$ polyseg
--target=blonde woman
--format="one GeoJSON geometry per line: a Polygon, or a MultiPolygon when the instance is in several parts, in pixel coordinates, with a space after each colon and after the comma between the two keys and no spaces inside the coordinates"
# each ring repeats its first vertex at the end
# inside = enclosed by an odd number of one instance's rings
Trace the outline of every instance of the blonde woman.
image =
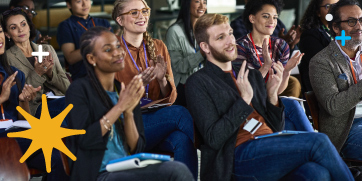
{"type": "MultiPolygon", "coordinates": [[[[112,17],[120,26],[121,32],[118,38],[126,52],[124,71],[116,73],[115,77],[119,82],[123,82],[127,86],[135,75],[141,74],[145,89],[145,93],[141,99],[141,106],[154,101],[160,101],[160,103],[174,103],[177,95],[170,63],[170,57],[165,44],[161,41],[156,39],[152,39],[148,33],[147,28],[151,10],[144,0],[117,0],[115,2],[112,17]]],[[[197,159],[196,150],[193,144],[193,124],[191,116],[185,108],[180,106],[170,106],[153,112],[143,113],[142,116],[145,130],[146,146],[146,151],[158,150],[162,151],[173,152],[175,160],[180,161],[186,164],[196,179],[197,173],[197,159]]]]}

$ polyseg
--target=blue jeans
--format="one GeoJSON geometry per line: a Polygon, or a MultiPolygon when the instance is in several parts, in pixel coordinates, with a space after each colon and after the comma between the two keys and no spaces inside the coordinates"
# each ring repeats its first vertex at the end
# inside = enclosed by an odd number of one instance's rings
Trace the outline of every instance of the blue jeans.
{"type": "MultiPolygon", "coordinates": [[[[66,181],[70,179],[69,176],[66,175],[60,155],[59,151],[57,149],[53,149],[51,159],[51,172],[47,174],[47,180],[50,181],[66,181]]],[[[42,150],[38,150],[29,157],[26,161],[26,163],[29,168],[33,168],[38,169],[44,171],[46,171],[45,161],[44,156],[42,150]]],[[[17,141],[23,153],[24,154],[29,147],[31,143],[32,140],[27,139],[23,138],[16,138],[17,141]]]]}
{"type": "MultiPolygon", "coordinates": [[[[48,98],[48,103],[47,101],[49,113],[51,118],[53,118],[57,116],[59,114],[66,108],[65,97],[63,98],[56,99],[50,100],[48,98]]],[[[43,104],[40,104],[35,114],[35,117],[39,119],[41,115],[42,105],[43,104]]],[[[67,117],[65,117],[64,121],[63,121],[61,126],[63,127],[67,127],[68,124],[67,117]]]]}
{"type": "Polygon", "coordinates": [[[285,113],[285,130],[289,130],[302,131],[314,132],[314,130],[310,122],[301,106],[298,101],[286,98],[281,98],[281,100],[285,107],[284,111],[285,113]]]}
{"type": "Polygon", "coordinates": [[[181,106],[177,106],[173,105],[175,106],[166,107],[155,112],[147,113],[142,114],[144,124],[144,128],[146,141],[146,151],[156,151],[154,150],[172,152],[174,153],[174,160],[179,161],[183,163],[189,168],[195,179],[197,178],[197,153],[193,143],[194,142],[194,138],[193,121],[191,116],[187,109],[181,106]]]}
{"type": "Polygon", "coordinates": [[[354,120],[347,139],[341,150],[341,153],[342,157],[351,159],[362,160],[362,118],[361,118],[354,119],[354,120]]]}
{"type": "Polygon", "coordinates": [[[278,180],[292,176],[300,178],[307,177],[311,177],[318,176],[318,172],[323,174],[319,177],[328,178],[328,174],[332,180],[354,181],[354,179],[350,171],[327,136],[321,133],[302,133],[300,134],[286,136],[272,137],[248,141],[235,148],[234,175],[237,180],[278,180]],[[309,162],[312,162],[316,164],[310,164],[309,162]]]}

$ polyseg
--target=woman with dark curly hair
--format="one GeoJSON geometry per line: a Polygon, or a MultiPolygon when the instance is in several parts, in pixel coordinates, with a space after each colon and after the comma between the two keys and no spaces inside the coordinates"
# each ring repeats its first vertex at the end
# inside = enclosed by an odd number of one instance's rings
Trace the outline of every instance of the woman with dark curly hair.
{"type": "Polygon", "coordinates": [[[329,29],[327,20],[325,18],[331,6],[340,0],[312,0],[309,4],[302,19],[300,23],[302,28],[303,33],[302,33],[300,42],[299,47],[301,52],[305,53],[304,57],[303,57],[299,66],[299,69],[302,81],[302,92],[313,91],[309,80],[309,65],[310,59],[329,44],[333,38],[330,34],[330,29],[329,29]]]}
{"type": "MultiPolygon", "coordinates": [[[[299,91],[298,95],[292,94],[287,96],[299,97],[300,89],[300,84],[298,80],[290,75],[292,70],[298,63],[303,55],[298,53],[289,59],[290,50],[288,45],[285,40],[277,37],[271,36],[277,25],[277,21],[278,15],[282,6],[282,2],[279,0],[254,0],[249,2],[246,5],[243,17],[246,26],[250,33],[236,41],[238,54],[237,58],[232,64],[238,65],[245,59],[248,63],[248,67],[259,70],[266,81],[268,80],[268,72],[276,63],[281,62],[284,68],[281,86],[278,91],[278,95],[282,94],[285,95],[285,89],[293,90],[290,92],[295,92],[299,91]]],[[[297,101],[287,98],[282,98],[281,100],[285,106],[285,118],[286,122],[285,129],[289,130],[308,131],[313,132],[313,129],[308,119],[305,114],[303,109],[297,101]]]]}

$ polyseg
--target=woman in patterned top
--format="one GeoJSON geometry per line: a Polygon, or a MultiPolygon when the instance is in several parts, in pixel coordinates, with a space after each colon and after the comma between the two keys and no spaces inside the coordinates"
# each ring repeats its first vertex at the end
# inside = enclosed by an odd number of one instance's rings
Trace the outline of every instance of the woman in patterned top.
{"type": "MultiPolygon", "coordinates": [[[[253,0],[248,3],[245,8],[244,15],[246,26],[251,32],[237,41],[237,48],[238,54],[237,59],[233,62],[235,66],[244,60],[248,62],[248,68],[258,69],[266,81],[268,78],[268,71],[272,68],[274,63],[279,61],[284,65],[283,78],[280,88],[277,93],[281,94],[288,86],[292,89],[299,89],[300,94],[300,84],[294,77],[295,81],[290,75],[292,69],[297,66],[303,55],[303,54],[298,53],[289,60],[289,45],[282,39],[271,36],[277,24],[278,13],[280,12],[281,3],[280,0],[253,0]]],[[[297,101],[284,98],[282,100],[285,105],[286,123],[286,129],[305,131],[313,131],[311,125],[302,108],[297,101]]],[[[295,97],[299,97],[299,93],[298,95],[292,95],[295,97]]],[[[291,92],[296,92],[295,90],[291,92]]]]}

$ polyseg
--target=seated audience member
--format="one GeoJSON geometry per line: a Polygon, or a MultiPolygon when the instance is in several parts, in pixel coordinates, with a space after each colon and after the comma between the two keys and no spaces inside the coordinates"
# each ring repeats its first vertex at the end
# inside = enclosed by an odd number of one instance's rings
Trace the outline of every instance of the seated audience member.
{"type": "Polygon", "coordinates": [[[144,130],[139,103],[144,91],[143,83],[140,75],[135,76],[127,86],[115,80],[115,73],[121,71],[124,67],[126,54],[116,36],[105,27],[96,27],[90,29],[83,34],[81,38],[80,49],[87,72],[88,76],[79,79],[73,82],[69,88],[66,98],[68,104],[74,104],[73,110],[69,114],[69,127],[73,129],[85,129],[87,134],[68,137],[70,149],[78,159],[74,162],[71,162],[71,180],[179,180],[193,180],[192,175],[186,166],[179,162],[165,162],[158,164],[150,165],[146,167],[122,171],[112,172],[106,171],[106,166],[109,161],[144,151],[145,144],[144,130]]]}
{"type": "MultiPolygon", "coordinates": [[[[292,26],[289,31],[286,31],[286,28],[282,21],[278,18],[277,19],[277,24],[273,32],[272,36],[276,37],[280,36],[279,37],[285,40],[288,44],[291,50],[291,52],[298,49],[297,45],[300,40],[301,30],[300,32],[300,27],[299,25],[296,29],[295,25],[292,26]]],[[[230,25],[233,28],[234,32],[233,32],[236,39],[243,37],[249,33],[250,33],[250,30],[246,28],[244,21],[243,15],[240,15],[240,16],[231,22],[230,25]]],[[[249,0],[244,0],[246,5],[248,1],[249,0]]]]}
{"type": "Polygon", "coordinates": [[[79,45],[81,35],[89,29],[89,28],[97,26],[102,26],[108,28],[112,31],[111,26],[108,20],[91,17],[89,14],[91,7],[92,1],[88,0],[65,0],[68,8],[72,14],[69,18],[60,23],[57,30],[57,42],[63,53],[66,61],[66,65],[68,68],[71,75],[72,80],[75,80],[86,75],[86,70],[82,60],[82,57],[79,50],[80,44],[79,45]]]}
{"type": "MultiPolygon", "coordinates": [[[[9,7],[11,9],[13,9],[17,7],[20,7],[24,9],[30,20],[32,20],[37,14],[35,11],[34,1],[32,0],[10,0],[9,7]]],[[[51,39],[52,38],[47,35],[43,37],[40,32],[40,31],[36,29],[36,35],[32,41],[35,43],[40,44],[46,44],[49,42],[47,41],[51,39]]]]}
{"type": "Polygon", "coordinates": [[[328,44],[334,39],[331,35],[331,31],[325,18],[327,14],[332,5],[339,1],[337,0],[311,0],[300,23],[302,28],[302,32],[301,39],[299,45],[300,50],[305,54],[302,58],[301,62],[299,66],[299,70],[301,77],[302,92],[313,91],[310,83],[309,74],[309,63],[312,57],[329,45],[328,44]]]}
{"type": "MultiPolygon", "coordinates": [[[[25,82],[35,87],[41,86],[41,90],[37,92],[36,98],[29,102],[30,109],[30,113],[40,119],[41,107],[41,96],[46,93],[51,92],[55,95],[60,96],[64,95],[70,83],[69,82],[61,66],[55,51],[51,45],[43,45],[43,49],[45,52],[49,52],[49,56],[44,56],[42,61],[40,64],[37,57],[32,56],[32,52],[38,52],[38,45],[30,41],[35,35],[34,26],[22,8],[17,9],[15,8],[12,10],[8,10],[3,13],[3,17],[2,26],[6,36],[7,46],[9,48],[6,52],[7,60],[9,64],[24,72],[26,78],[25,82]]],[[[65,98],[60,98],[48,102],[48,105],[51,117],[57,116],[65,107],[65,98]]],[[[65,120],[63,125],[67,125],[65,120]]]]}
{"type": "MultiPolygon", "coordinates": [[[[277,62],[281,62],[283,64],[284,68],[281,86],[279,87],[278,94],[283,95],[283,90],[285,94],[285,88],[290,90],[286,92],[292,92],[289,96],[299,97],[300,91],[300,85],[298,80],[296,80],[297,84],[291,84],[290,79],[291,70],[297,65],[303,55],[298,53],[296,55],[289,59],[289,46],[283,39],[271,36],[277,23],[277,19],[280,5],[278,0],[253,0],[246,4],[244,14],[244,18],[247,28],[251,30],[251,32],[245,36],[237,40],[237,48],[238,54],[237,58],[232,64],[239,65],[244,60],[248,62],[248,67],[259,70],[267,82],[269,76],[268,72],[277,62]]],[[[292,130],[307,131],[313,132],[313,129],[301,106],[297,101],[286,98],[282,98],[283,103],[286,107],[285,111],[286,121],[286,129],[292,130]]]]}
{"type": "MultiPolygon", "coordinates": [[[[6,60],[5,51],[5,45],[6,43],[4,33],[1,25],[0,28],[0,40],[2,40],[2,45],[0,48],[0,78],[1,86],[0,103],[3,107],[5,119],[11,119],[16,122],[19,119],[25,119],[16,109],[17,105],[27,112],[30,112],[29,101],[32,101],[36,96],[36,92],[40,91],[41,87],[34,88],[34,87],[28,84],[25,84],[25,77],[24,73],[18,70],[17,68],[10,66],[6,60]]],[[[54,149],[52,153],[52,172],[47,175],[47,180],[57,180],[62,181],[69,180],[65,173],[61,160],[60,155],[58,150],[54,149]]],[[[42,170],[46,171],[44,156],[41,152],[37,152],[27,159],[26,163],[29,168],[33,168],[42,170]]],[[[28,149],[32,141],[30,139],[20,138],[16,138],[17,141],[23,153],[28,149]]],[[[5,137],[8,132],[3,129],[0,129],[0,137],[5,137]]]]}
{"type": "Polygon", "coordinates": [[[333,20],[329,22],[332,37],[341,36],[343,31],[345,31],[345,36],[350,36],[351,40],[345,41],[345,46],[341,41],[333,40],[328,46],[318,53],[311,59],[309,72],[311,85],[319,103],[319,131],[327,134],[343,158],[362,160],[362,153],[361,149],[362,141],[362,120],[360,112],[356,112],[356,105],[361,101],[362,93],[362,80],[361,54],[362,38],[361,34],[362,30],[362,11],[358,2],[353,0],[341,0],[332,7],[329,13],[333,16],[333,20]]]}
{"type": "Polygon", "coordinates": [[[174,104],[183,106],[187,108],[184,92],[184,87],[187,79],[190,75],[198,70],[203,67],[203,63],[204,59],[203,55],[202,55],[194,37],[193,31],[194,25],[198,18],[205,14],[207,8],[206,4],[206,0],[184,0],[182,2],[178,18],[176,22],[168,28],[166,35],[166,43],[171,60],[171,65],[174,76],[174,80],[178,95],[176,100],[174,104]]]}
{"type": "Polygon", "coordinates": [[[278,98],[278,89],[282,81],[283,67],[281,62],[274,63],[274,69],[269,69],[269,78],[266,84],[260,71],[247,68],[246,61],[243,61],[241,68],[232,67],[231,61],[235,59],[237,55],[235,41],[231,28],[228,23],[228,17],[217,14],[206,14],[197,21],[195,27],[195,37],[201,48],[205,52],[207,60],[204,68],[190,76],[186,83],[186,95],[188,107],[204,142],[201,146],[201,180],[229,180],[233,179],[238,180],[252,179],[257,180],[278,180],[282,179],[291,180],[303,179],[320,180],[353,180],[351,173],[326,135],[319,133],[304,133],[259,139],[255,139],[255,136],[263,135],[283,130],[284,124],[283,113],[284,105],[278,98]],[[243,129],[253,117],[262,126],[253,134],[243,129]]]}
{"type": "MultiPolygon", "coordinates": [[[[121,36],[117,38],[122,42],[121,46],[126,50],[125,65],[124,70],[116,73],[115,78],[120,82],[124,82],[126,86],[128,85],[135,75],[141,74],[145,89],[145,93],[141,100],[141,106],[154,101],[161,101],[158,103],[167,103],[172,104],[175,100],[177,96],[176,88],[174,84],[173,74],[171,68],[170,57],[164,43],[160,40],[154,39],[148,34],[147,29],[150,14],[151,10],[144,0],[115,0],[112,18],[119,24],[121,31],[121,36]]],[[[193,121],[191,116],[187,109],[181,106],[168,106],[161,109],[148,112],[142,114],[146,141],[146,151],[156,150],[161,151],[173,152],[175,160],[182,162],[187,165],[193,174],[194,178],[197,179],[197,153],[193,143],[194,141],[193,121]]]]}

